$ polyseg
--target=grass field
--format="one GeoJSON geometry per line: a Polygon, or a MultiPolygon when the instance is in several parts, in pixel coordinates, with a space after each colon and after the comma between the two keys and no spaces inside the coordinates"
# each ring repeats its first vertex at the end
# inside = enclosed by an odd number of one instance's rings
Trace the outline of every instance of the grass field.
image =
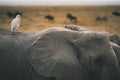
{"type": "Polygon", "coordinates": [[[1,6],[0,9],[0,28],[3,28],[10,29],[12,18],[10,18],[5,14],[9,11],[19,11],[23,13],[22,19],[21,20],[21,24],[19,28],[19,31],[22,32],[30,32],[39,31],[47,28],[54,27],[64,27],[64,25],[74,25],[81,26],[87,28],[91,30],[102,31],[106,31],[120,35],[120,17],[116,17],[112,15],[112,12],[115,11],[120,11],[120,6],[14,6],[10,7],[10,6],[5,7],[1,6]],[[72,13],[74,15],[78,18],[78,22],[76,23],[72,23],[66,18],[66,14],[68,13],[72,13]],[[95,22],[95,18],[100,15],[104,15],[108,17],[108,21],[104,22],[95,22]],[[54,15],[55,19],[55,21],[54,22],[48,21],[43,17],[48,14],[49,14],[54,15]]]}

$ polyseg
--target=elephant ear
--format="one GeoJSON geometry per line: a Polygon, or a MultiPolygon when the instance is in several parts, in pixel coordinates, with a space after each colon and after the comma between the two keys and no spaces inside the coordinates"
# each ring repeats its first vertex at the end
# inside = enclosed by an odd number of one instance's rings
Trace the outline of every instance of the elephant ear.
{"type": "Polygon", "coordinates": [[[57,30],[56,29],[51,31],[50,30],[48,31],[43,31],[41,35],[35,40],[32,46],[29,50],[30,51],[28,51],[30,55],[29,54],[28,59],[29,61],[37,72],[38,73],[41,75],[48,76],[53,76],[57,78],[57,80],[80,80],[82,72],[80,64],[78,60],[75,55],[75,49],[71,43],[69,41],[73,35],[72,33],[76,33],[73,31],[73,32],[69,30],[59,30],[61,29],[57,30]]]}
{"type": "Polygon", "coordinates": [[[120,67],[120,57],[119,59],[120,55],[120,46],[115,43],[111,42],[112,47],[117,57],[119,64],[120,67]]]}

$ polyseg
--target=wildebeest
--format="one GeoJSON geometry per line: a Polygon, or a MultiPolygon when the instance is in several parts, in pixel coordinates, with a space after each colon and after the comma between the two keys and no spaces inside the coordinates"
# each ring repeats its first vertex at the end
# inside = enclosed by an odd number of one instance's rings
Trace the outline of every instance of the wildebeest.
{"type": "Polygon", "coordinates": [[[8,11],[7,14],[8,17],[11,18],[15,18],[17,14],[18,15],[21,15],[22,17],[22,12],[18,11],[8,11]]]}
{"type": "Polygon", "coordinates": [[[119,11],[116,11],[112,12],[112,15],[118,17],[120,17],[120,11],[118,12],[119,11]]]}
{"type": "Polygon", "coordinates": [[[96,17],[95,21],[99,21],[102,22],[103,21],[104,22],[108,20],[108,17],[106,16],[100,16],[96,17]]]}
{"type": "Polygon", "coordinates": [[[116,55],[116,53],[120,54],[118,51],[119,49],[120,51],[119,47],[114,52],[115,47],[113,50],[111,43],[115,43],[110,41],[108,37],[97,32],[93,31],[74,31],[63,28],[51,28],[46,30],[37,32],[29,33],[16,33],[16,35],[10,35],[11,31],[0,29],[0,80],[120,80],[120,72],[119,59],[118,61],[119,56],[116,55]]]}
{"type": "Polygon", "coordinates": [[[66,17],[72,22],[76,23],[77,21],[77,17],[71,14],[72,13],[67,13],[66,17]]]}
{"type": "Polygon", "coordinates": [[[54,21],[54,16],[50,15],[45,15],[45,19],[49,20],[50,21],[54,21]]]}

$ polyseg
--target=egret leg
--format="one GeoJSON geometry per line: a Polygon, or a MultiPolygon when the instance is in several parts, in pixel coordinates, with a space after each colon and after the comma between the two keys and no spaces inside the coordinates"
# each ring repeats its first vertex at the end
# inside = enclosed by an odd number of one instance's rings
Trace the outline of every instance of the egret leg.
{"type": "Polygon", "coordinates": [[[13,28],[12,33],[14,36],[15,30],[15,29],[13,28]]]}
{"type": "Polygon", "coordinates": [[[15,29],[16,32],[18,32],[18,29],[15,29]]]}

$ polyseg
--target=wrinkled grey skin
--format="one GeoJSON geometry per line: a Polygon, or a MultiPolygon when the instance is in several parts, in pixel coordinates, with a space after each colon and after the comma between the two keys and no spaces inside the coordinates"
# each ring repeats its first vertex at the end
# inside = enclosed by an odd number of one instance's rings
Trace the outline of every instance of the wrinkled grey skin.
{"type": "Polygon", "coordinates": [[[120,37],[118,35],[109,33],[104,31],[100,32],[96,31],[92,31],[82,27],[76,26],[67,25],[66,27],[65,25],[65,28],[73,31],[77,31],[85,33],[92,33],[93,32],[106,36],[110,43],[116,55],[119,62],[119,66],[120,64],[120,37]],[[73,30],[76,29],[77,28],[77,30],[73,30]]]}
{"type": "Polygon", "coordinates": [[[74,31],[62,28],[54,28],[46,30],[40,32],[30,33],[17,33],[13,35],[10,31],[0,29],[0,80],[120,80],[120,76],[119,63],[118,57],[119,51],[120,53],[118,46],[116,49],[116,43],[110,41],[109,36],[111,35],[107,35],[99,32],[91,31],[74,31]]]}

